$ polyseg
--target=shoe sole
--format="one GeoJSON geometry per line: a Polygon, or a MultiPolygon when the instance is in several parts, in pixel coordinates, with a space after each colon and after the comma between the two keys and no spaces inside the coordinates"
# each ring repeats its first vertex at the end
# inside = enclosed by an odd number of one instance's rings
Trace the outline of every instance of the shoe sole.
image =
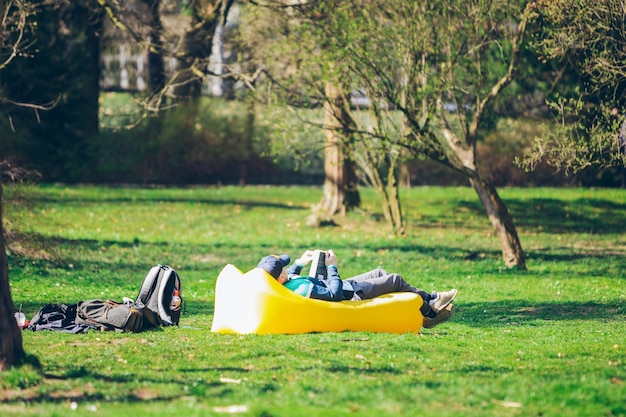
{"type": "Polygon", "coordinates": [[[437,325],[447,321],[453,316],[455,309],[453,304],[448,304],[445,308],[438,313],[436,317],[432,319],[424,318],[423,322],[422,327],[426,329],[429,329],[437,325]]]}

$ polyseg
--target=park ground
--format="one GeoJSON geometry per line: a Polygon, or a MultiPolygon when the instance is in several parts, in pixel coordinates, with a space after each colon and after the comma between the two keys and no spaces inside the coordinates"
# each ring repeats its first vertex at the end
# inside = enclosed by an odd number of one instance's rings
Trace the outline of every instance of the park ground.
{"type": "Polygon", "coordinates": [[[159,262],[173,266],[182,277],[185,306],[180,326],[135,334],[91,332],[78,335],[53,332],[23,332],[25,350],[42,364],[42,371],[30,365],[0,375],[0,415],[7,416],[243,415],[248,416],[436,415],[441,416],[626,416],[626,194],[626,190],[575,188],[505,188],[500,191],[514,218],[527,256],[528,271],[504,269],[497,240],[474,192],[468,187],[417,187],[401,190],[408,234],[397,238],[385,225],[373,190],[362,189],[363,207],[339,221],[339,227],[308,228],[306,218],[321,195],[320,187],[228,187],[150,188],[44,185],[7,188],[5,206],[11,288],[14,302],[30,317],[45,303],[74,303],[85,299],[134,297],[148,269],[159,262]],[[429,291],[457,287],[456,314],[450,322],[415,334],[353,332],[292,335],[227,335],[211,333],[215,280],[226,263],[249,271],[264,254],[286,252],[294,256],[311,247],[336,250],[343,278],[378,266],[403,275],[408,281],[429,291]]]}

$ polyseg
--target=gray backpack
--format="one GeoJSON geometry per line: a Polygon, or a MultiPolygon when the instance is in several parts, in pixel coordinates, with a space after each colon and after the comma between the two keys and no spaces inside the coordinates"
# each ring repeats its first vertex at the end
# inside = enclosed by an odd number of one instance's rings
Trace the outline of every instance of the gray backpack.
{"type": "MultiPolygon", "coordinates": [[[[146,320],[153,326],[165,326],[178,325],[180,319],[182,303],[182,290],[180,277],[175,270],[166,265],[158,265],[150,269],[143,282],[135,303],[135,305],[141,308],[144,312],[144,321],[146,320]],[[147,309],[151,314],[145,311],[147,309]]],[[[148,323],[144,323],[145,328],[148,323]]]]}
{"type": "Polygon", "coordinates": [[[144,316],[141,308],[137,308],[133,303],[121,303],[111,300],[103,300],[96,299],[77,302],[75,323],[79,325],[85,325],[105,331],[132,332],[139,332],[144,330],[144,316]]]}
{"type": "Polygon", "coordinates": [[[171,267],[164,265],[157,265],[150,270],[144,279],[136,301],[128,300],[123,303],[110,300],[103,301],[98,299],[82,301],[77,304],[75,324],[84,324],[103,330],[112,330],[122,332],[139,332],[162,326],[178,325],[182,308],[181,283],[179,275],[171,267]]]}

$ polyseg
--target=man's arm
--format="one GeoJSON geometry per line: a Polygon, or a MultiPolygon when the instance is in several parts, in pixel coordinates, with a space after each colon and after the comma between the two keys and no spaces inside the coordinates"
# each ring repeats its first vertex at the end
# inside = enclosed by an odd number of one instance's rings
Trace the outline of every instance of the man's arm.
{"type": "Polygon", "coordinates": [[[343,282],[340,277],[337,266],[338,260],[336,256],[332,250],[329,250],[326,257],[327,279],[323,282],[327,285],[322,285],[321,281],[316,280],[311,280],[314,284],[310,297],[312,298],[330,301],[343,301],[343,282]],[[314,283],[317,281],[319,284],[314,283]]]}
{"type": "Polygon", "coordinates": [[[302,270],[304,266],[308,265],[311,261],[313,256],[313,251],[307,250],[297,259],[296,259],[292,265],[288,267],[287,272],[289,278],[294,278],[292,277],[300,276],[302,270]]]}
{"type": "Polygon", "coordinates": [[[331,272],[331,268],[328,269],[329,276],[327,280],[324,281],[325,285],[317,279],[309,278],[313,285],[310,295],[310,298],[330,301],[343,301],[343,282],[336,271],[336,267],[334,267],[334,272],[331,272]]]}
{"type": "MultiPolygon", "coordinates": [[[[337,257],[330,250],[326,260],[328,280],[321,281],[313,277],[304,276],[303,278],[308,279],[308,290],[300,294],[310,298],[328,301],[343,301],[343,282],[339,275],[337,265],[337,257]]],[[[299,277],[303,267],[311,262],[313,255],[313,251],[305,251],[302,256],[295,261],[287,270],[288,278],[293,279],[299,277]]]]}
{"type": "Polygon", "coordinates": [[[293,263],[293,264],[289,266],[287,270],[287,274],[290,279],[297,276],[300,276],[300,273],[303,268],[303,266],[296,263],[293,263]]]}

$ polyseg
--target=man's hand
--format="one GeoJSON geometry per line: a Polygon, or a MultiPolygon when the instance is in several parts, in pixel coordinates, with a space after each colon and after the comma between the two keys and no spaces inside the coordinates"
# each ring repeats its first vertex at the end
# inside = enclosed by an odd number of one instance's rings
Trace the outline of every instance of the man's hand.
{"type": "Polygon", "coordinates": [[[307,249],[295,262],[296,264],[302,266],[308,265],[312,261],[314,253],[314,251],[308,250],[307,249]]]}
{"type": "Polygon", "coordinates": [[[333,250],[328,250],[326,253],[325,263],[327,267],[328,266],[332,265],[337,266],[338,262],[338,259],[333,250]]]}

